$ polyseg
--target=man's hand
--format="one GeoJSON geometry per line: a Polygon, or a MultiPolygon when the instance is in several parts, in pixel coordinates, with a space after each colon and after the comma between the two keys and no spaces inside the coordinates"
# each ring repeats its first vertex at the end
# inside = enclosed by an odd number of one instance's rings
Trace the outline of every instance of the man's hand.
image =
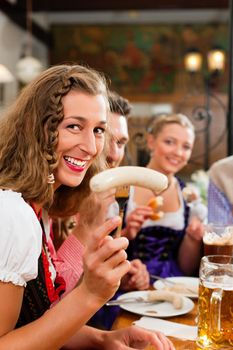
{"type": "Polygon", "coordinates": [[[129,271],[122,279],[120,288],[125,291],[136,290],[145,290],[149,288],[150,277],[149,276],[146,265],[142,263],[139,259],[135,259],[130,262],[131,263],[131,267],[129,271]]]}
{"type": "Polygon", "coordinates": [[[83,201],[79,209],[79,213],[76,214],[76,225],[72,232],[81,243],[85,246],[88,240],[92,239],[92,232],[97,228],[103,224],[106,220],[110,204],[114,202],[115,198],[115,190],[104,191],[106,192],[96,193],[92,193],[85,199],[83,201]]]}

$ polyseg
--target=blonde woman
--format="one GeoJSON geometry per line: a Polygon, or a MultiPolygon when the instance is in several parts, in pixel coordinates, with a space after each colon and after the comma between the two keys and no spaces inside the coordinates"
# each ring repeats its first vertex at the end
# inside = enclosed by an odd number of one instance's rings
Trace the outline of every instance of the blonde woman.
{"type": "MultiPolygon", "coordinates": [[[[192,151],[195,137],[193,125],[185,115],[177,114],[156,116],[149,128],[148,139],[148,146],[150,153],[150,159],[147,167],[164,173],[169,178],[169,187],[161,194],[163,203],[160,209],[164,214],[161,218],[156,220],[152,219],[146,220],[142,226],[141,230],[133,236],[127,237],[132,240],[129,248],[130,258],[139,258],[146,264],[148,269],[151,274],[159,275],[164,277],[181,275],[186,274],[193,274],[196,270],[198,266],[201,252],[201,244],[203,232],[203,223],[196,217],[190,218],[189,208],[183,198],[182,191],[184,184],[176,175],[189,161],[192,151]]],[[[128,213],[139,205],[146,205],[156,194],[147,188],[134,188],[128,208],[128,213]]]]}

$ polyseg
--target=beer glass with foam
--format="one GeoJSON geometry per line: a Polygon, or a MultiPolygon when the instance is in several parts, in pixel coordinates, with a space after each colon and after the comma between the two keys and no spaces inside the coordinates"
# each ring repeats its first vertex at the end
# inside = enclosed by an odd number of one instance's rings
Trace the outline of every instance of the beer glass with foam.
{"type": "Polygon", "coordinates": [[[231,225],[230,225],[229,225],[208,224],[205,228],[203,239],[204,247],[204,255],[229,255],[233,256],[233,226],[231,225]]]}
{"type": "Polygon", "coordinates": [[[214,255],[212,256],[204,256],[201,261],[200,270],[198,308],[198,334],[197,343],[200,349],[233,349],[233,257],[226,255],[214,255]]]}

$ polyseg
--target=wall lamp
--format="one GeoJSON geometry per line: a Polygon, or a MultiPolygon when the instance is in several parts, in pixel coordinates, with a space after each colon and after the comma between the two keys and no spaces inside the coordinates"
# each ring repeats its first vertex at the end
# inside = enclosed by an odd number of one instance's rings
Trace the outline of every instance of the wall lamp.
{"type": "Polygon", "coordinates": [[[213,47],[207,54],[205,65],[203,64],[204,58],[201,52],[196,48],[191,48],[187,50],[184,56],[184,68],[191,76],[202,73],[204,84],[204,103],[193,107],[191,118],[202,123],[198,124],[204,126],[199,129],[196,129],[196,133],[204,133],[204,153],[198,154],[195,159],[203,158],[203,166],[205,170],[208,170],[210,165],[210,152],[222,142],[223,135],[225,134],[226,130],[224,129],[222,134],[213,143],[211,136],[211,123],[213,122],[214,112],[211,105],[215,102],[222,111],[223,115],[226,116],[226,108],[224,104],[218,96],[218,95],[213,92],[213,89],[216,85],[216,78],[222,74],[225,68],[226,53],[218,47],[213,47]],[[206,73],[206,66],[208,69],[208,73],[206,73]]]}
{"type": "MultiPolygon", "coordinates": [[[[225,68],[225,53],[222,49],[215,47],[214,46],[207,54],[207,64],[209,72],[214,74],[223,72],[225,68]]],[[[201,52],[196,48],[192,48],[188,50],[184,56],[184,66],[186,71],[190,73],[196,73],[201,71],[203,63],[203,56],[201,52]]]]}

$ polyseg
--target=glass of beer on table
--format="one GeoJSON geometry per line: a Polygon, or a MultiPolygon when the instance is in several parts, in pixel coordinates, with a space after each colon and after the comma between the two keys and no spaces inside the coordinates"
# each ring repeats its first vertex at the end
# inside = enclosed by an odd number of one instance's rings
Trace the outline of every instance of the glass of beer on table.
{"type": "Polygon", "coordinates": [[[213,255],[211,256],[204,256],[201,261],[200,267],[198,309],[198,334],[197,343],[199,348],[204,349],[217,349],[221,350],[228,349],[233,349],[233,257],[228,255],[213,255]]]}
{"type": "Polygon", "coordinates": [[[205,228],[203,239],[204,247],[204,255],[229,255],[233,256],[233,225],[232,225],[207,224],[205,228]]]}

